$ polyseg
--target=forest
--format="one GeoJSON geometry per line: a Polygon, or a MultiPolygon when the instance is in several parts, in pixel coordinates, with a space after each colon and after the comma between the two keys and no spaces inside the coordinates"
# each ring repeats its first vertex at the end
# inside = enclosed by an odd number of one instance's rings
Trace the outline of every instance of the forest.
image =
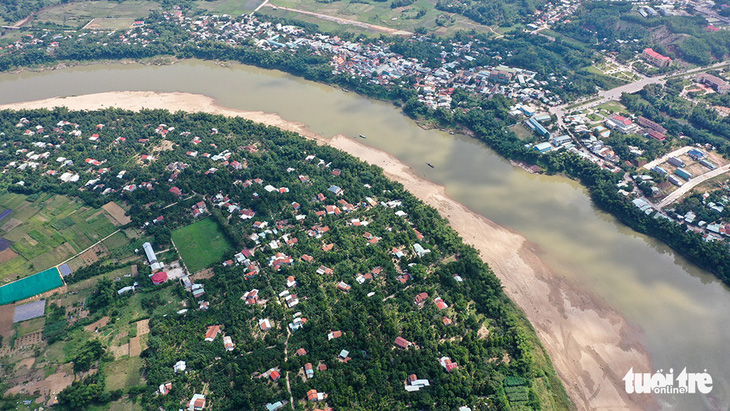
{"type": "MultiPolygon", "coordinates": [[[[144,227],[157,249],[170,247],[171,231],[204,218],[192,216],[192,206],[204,201],[209,216],[221,226],[236,250],[252,250],[249,264],[214,263],[212,276],[194,281],[205,286],[205,296],[196,298],[175,280],[155,286],[147,276],[99,281],[86,304],[93,318],[122,313],[132,294],[117,295],[116,290],[135,281],[149,315],[150,338],[141,354],[146,384],[118,392],[107,390],[109,348],[90,341],[82,345],[74,358],[74,370],[83,376],[90,369],[99,371],[79,379],[58,395],[61,409],[79,409],[125,397],[134,398],[146,409],[177,409],[195,393],[205,392],[209,407],[216,409],[256,409],[289,397],[283,375],[289,380],[295,404],[305,404],[309,390],[326,393],[326,405],[363,410],[406,407],[450,410],[463,405],[489,409],[561,409],[568,406],[568,398],[530,324],[503,292],[499,281],[473,248],[466,246],[438,213],[383,176],[382,171],[334,149],[304,139],[295,134],[244,120],[204,114],[147,110],[137,113],[115,109],[87,112],[57,110],[0,111],[0,128],[16,150],[0,152],[1,160],[14,170],[0,178],[0,189],[26,194],[50,192],[76,197],[93,208],[113,199],[131,205],[132,226],[144,227]],[[42,166],[31,166],[25,152],[41,140],[51,161],[42,166]],[[205,342],[206,328],[217,324],[236,346],[226,351],[221,337],[205,342]],[[432,384],[414,393],[403,389],[412,373],[432,384]],[[62,172],[80,176],[79,180],[64,182],[48,170],[59,169],[58,157],[63,158],[62,172]],[[271,267],[270,258],[280,252],[292,257],[291,265],[271,267]],[[459,366],[448,373],[438,361],[447,356],[459,366]],[[258,304],[247,304],[241,296],[258,289],[258,304]],[[283,290],[298,297],[299,304],[291,307],[281,295],[283,290]],[[156,395],[157,386],[170,382],[173,387],[167,395],[156,395]],[[303,367],[310,362],[318,369],[313,377],[304,377],[303,367]],[[396,348],[396,336],[413,343],[406,349],[396,348]],[[187,362],[186,373],[172,371],[178,360],[187,362]],[[298,330],[288,325],[303,317],[307,320],[298,330]],[[171,290],[171,301],[158,299],[163,290],[171,290]],[[261,319],[269,319],[272,328],[262,331],[261,319]],[[240,218],[246,209],[256,214],[252,219],[240,218]],[[141,155],[154,152],[154,160],[141,160],[141,155]],[[283,378],[272,380],[271,370],[277,370],[283,378]],[[169,192],[175,186],[183,193],[181,197],[169,192]],[[160,315],[159,306],[165,306],[170,314],[160,315]],[[145,224],[163,215],[162,223],[145,224]],[[429,297],[414,305],[423,292],[429,297]],[[428,251],[418,255],[416,244],[428,251]],[[293,276],[297,286],[285,285],[293,276]],[[341,338],[327,337],[338,330],[341,338]],[[294,355],[302,347],[307,354],[294,355]]],[[[71,283],[99,276],[119,266],[99,264],[74,272],[71,283]]],[[[61,333],[54,327],[54,338],[69,338],[74,329],[61,333]]],[[[166,262],[177,257],[166,253],[166,262]]]]}

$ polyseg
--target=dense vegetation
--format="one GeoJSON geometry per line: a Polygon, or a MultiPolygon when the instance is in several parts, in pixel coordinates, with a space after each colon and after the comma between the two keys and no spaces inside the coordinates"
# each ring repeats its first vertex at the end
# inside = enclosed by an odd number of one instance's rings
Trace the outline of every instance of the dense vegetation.
{"type": "MultiPolygon", "coordinates": [[[[463,405],[501,409],[566,408],[568,399],[531,327],[502,291],[499,281],[471,247],[466,247],[435,210],[422,204],[398,184],[387,180],[378,169],[357,161],[348,155],[289,133],[241,120],[203,114],[170,113],[158,110],[135,113],[112,109],[95,112],[56,111],[0,111],[0,126],[15,147],[25,147],[42,138],[52,156],[74,161],[63,170],[81,175],[79,181],[65,183],[30,167],[3,175],[0,188],[27,194],[50,192],[74,196],[94,207],[116,198],[131,205],[132,226],[141,226],[162,214],[164,222],[147,226],[156,248],[168,247],[171,230],[194,221],[190,206],[204,200],[215,220],[232,229],[224,230],[238,248],[257,247],[252,259],[261,269],[260,275],[246,277],[246,266],[214,264],[214,277],[196,282],[204,284],[210,309],[197,310],[199,303],[175,281],[154,287],[147,277],[100,280],[86,305],[93,315],[119,316],[131,294],[118,295],[116,289],[140,281],[144,309],[151,313],[149,342],[142,354],[147,385],[124,393],[139,397],[147,409],[175,409],[206,387],[209,406],[215,409],[259,409],[266,403],[289,398],[283,376],[287,373],[295,401],[302,401],[311,388],[328,394],[327,405],[352,409],[413,408],[450,409],[463,405]],[[276,301],[289,276],[295,276],[299,285],[289,291],[298,295],[301,303],[292,309],[276,301]],[[218,193],[227,198],[227,202],[257,212],[254,220],[244,220],[216,206],[218,193]],[[220,336],[212,343],[202,339],[209,325],[220,325],[237,347],[225,352],[220,336]],[[275,271],[267,261],[277,251],[294,257],[293,265],[275,271]],[[403,389],[407,375],[431,380],[432,386],[410,393],[403,389]],[[304,363],[325,364],[329,368],[306,380],[299,375],[304,363]],[[139,162],[139,157],[165,141],[175,144],[171,151],[157,151],[153,162],[139,162]],[[263,235],[267,230],[252,228],[252,221],[265,221],[278,232],[268,231],[266,239],[256,246],[249,235],[263,235]],[[351,213],[316,215],[329,204],[345,208],[343,203],[355,206],[351,213]],[[240,296],[255,287],[265,304],[247,305],[240,296]],[[285,234],[299,242],[273,250],[269,242],[285,234]],[[286,330],[296,311],[308,320],[299,331],[286,330]],[[189,308],[186,314],[160,316],[159,306],[189,308]],[[437,360],[446,355],[460,366],[448,374],[437,360]],[[177,301],[162,302],[155,294],[171,286],[177,301]],[[168,396],[155,396],[156,386],[171,381],[174,387],[168,396]],[[383,271],[361,284],[354,280],[358,273],[366,274],[379,266],[383,271]],[[399,335],[417,345],[402,351],[392,343],[399,335]],[[283,379],[275,383],[260,375],[278,367],[283,379]],[[92,178],[106,189],[114,190],[103,196],[85,183],[92,178]],[[187,373],[174,373],[172,367],[179,360],[187,361],[187,373]],[[422,307],[413,304],[415,296],[424,291],[430,296],[422,307]],[[48,136],[28,135],[25,130],[42,125],[48,136]],[[270,318],[273,329],[261,332],[257,320],[270,318]],[[431,252],[419,257],[412,251],[416,241],[431,252]],[[321,237],[310,235],[313,227],[330,227],[321,237]],[[216,159],[202,155],[206,149],[229,156],[216,159]],[[440,296],[450,307],[439,310],[432,301],[440,296]],[[175,179],[170,164],[187,164],[175,179]],[[335,288],[340,280],[353,286],[348,293],[335,288]],[[342,348],[350,351],[347,363],[336,359],[342,348]],[[174,185],[185,194],[182,200],[168,191],[174,185]],[[264,185],[289,188],[288,192],[264,190],[264,185]],[[334,269],[332,274],[316,272],[321,264],[334,269]],[[342,338],[328,340],[328,332],[342,331],[342,338]],[[344,192],[337,197],[328,188],[337,184],[344,192]],[[391,201],[403,202],[394,209],[378,204],[391,201]],[[265,180],[250,187],[242,182],[258,178],[265,180]],[[87,157],[104,162],[98,167],[89,165],[87,157]],[[377,243],[367,243],[367,232],[380,239],[377,243]],[[87,140],[92,133],[101,135],[98,143],[87,140]],[[305,253],[314,259],[311,263],[299,260],[305,253]],[[352,219],[369,222],[368,226],[352,224],[352,219]],[[394,257],[394,248],[405,252],[402,258],[394,257]],[[303,356],[293,354],[300,347],[309,352],[303,356]],[[323,251],[322,244],[334,244],[332,251],[323,251]],[[327,193],[324,202],[314,198],[319,193],[327,193]],[[82,132],[78,138],[67,133],[72,129],[82,132]],[[133,191],[123,190],[132,183],[140,187],[133,191]],[[187,151],[201,151],[201,155],[192,158],[187,151]],[[22,117],[28,126],[14,127],[22,117]],[[194,135],[203,140],[198,147],[192,140],[194,135]],[[402,282],[396,278],[407,274],[412,277],[402,282]],[[367,197],[377,200],[373,207],[366,202],[367,197]],[[157,124],[170,131],[164,137],[157,124]],[[234,160],[246,167],[232,168],[234,160]],[[58,128],[60,120],[72,123],[58,128]],[[445,326],[443,316],[454,322],[445,326]],[[123,169],[125,178],[115,177],[123,169]],[[101,174],[91,170],[110,169],[101,174]]],[[[106,347],[92,341],[79,346],[73,359],[75,372],[98,368],[100,372],[77,381],[58,396],[61,406],[71,410],[107,402],[123,394],[105,389],[106,347]]],[[[76,272],[74,282],[109,271],[98,265],[76,272]]],[[[18,161],[15,151],[1,151],[2,162],[18,161]]]]}
{"type": "Polygon", "coordinates": [[[535,11],[545,5],[546,1],[542,0],[500,0],[496,1],[478,0],[439,0],[436,7],[441,10],[449,12],[461,14],[477,22],[487,25],[498,25],[507,26],[521,22],[527,17],[532,15],[535,11]]]}
{"type": "Polygon", "coordinates": [[[635,57],[635,53],[652,46],[656,51],[674,58],[679,58],[693,64],[706,65],[714,61],[723,60],[730,52],[730,34],[725,30],[707,31],[708,22],[703,16],[659,16],[647,18],[641,16],[634,8],[634,2],[613,2],[591,1],[583,3],[567,23],[558,25],[555,30],[587,45],[594,45],[598,48],[618,52],[621,59],[627,60],[635,57]]]}

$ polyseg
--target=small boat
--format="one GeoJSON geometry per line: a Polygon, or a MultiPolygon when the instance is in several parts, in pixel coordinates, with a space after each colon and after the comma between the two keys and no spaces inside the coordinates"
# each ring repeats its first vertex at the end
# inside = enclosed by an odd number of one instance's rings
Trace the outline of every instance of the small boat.
{"type": "Polygon", "coordinates": [[[366,136],[362,134],[360,134],[359,137],[365,139],[366,139],[366,136]]]}
{"type": "Polygon", "coordinates": [[[429,162],[426,163],[429,167],[434,168],[436,167],[429,162]]]}
{"type": "Polygon", "coordinates": [[[349,90],[345,88],[342,88],[342,91],[345,92],[349,92],[349,90]]]}

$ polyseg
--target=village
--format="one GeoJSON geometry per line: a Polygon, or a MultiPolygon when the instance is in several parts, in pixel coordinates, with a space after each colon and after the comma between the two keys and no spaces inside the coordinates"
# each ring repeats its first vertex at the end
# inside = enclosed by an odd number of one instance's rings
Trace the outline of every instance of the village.
{"type": "MultiPolygon", "coordinates": [[[[4,175],[15,178],[15,187],[26,187],[40,180],[54,181],[70,193],[88,193],[124,204],[136,196],[157,196],[159,205],[134,218],[138,231],[153,234],[172,229],[170,247],[142,236],[135,251],[138,275],[121,275],[114,280],[116,298],[124,299],[164,292],[166,315],[182,318],[219,310],[220,299],[209,288],[209,282],[221,276],[235,279],[245,291],[237,297],[239,306],[251,313],[250,330],[233,330],[222,323],[194,324],[200,335],[189,337],[202,341],[233,356],[248,355],[239,350],[258,341],[283,342],[283,359],[253,373],[250,378],[274,384],[281,396],[265,404],[272,411],[294,402],[319,404],[313,409],[332,409],[331,394],[318,388],[319,374],[327,374],[336,363],[338,368],[368,360],[370,353],[358,348],[356,332],[346,327],[321,329],[322,316],[312,303],[323,292],[335,300],[367,299],[385,307],[398,306],[399,315],[406,315],[405,307],[427,317],[443,342],[458,340],[459,317],[473,311],[461,299],[457,309],[448,290],[433,283],[433,272],[449,255],[411,219],[411,208],[401,196],[390,189],[377,188],[372,182],[362,184],[354,194],[344,162],[303,151],[285,164],[275,179],[267,178],[259,156],[272,149],[253,141],[234,148],[218,149],[219,129],[193,132],[169,124],[145,125],[142,138],[124,138],[132,134],[117,122],[86,124],[67,120],[42,125],[26,117],[17,120],[12,144],[5,144],[2,152],[15,158],[5,166],[4,175]],[[224,173],[233,176],[229,190],[204,192],[191,189],[190,181],[217,178],[224,173]],[[372,256],[355,267],[339,258],[350,242],[372,256]],[[316,328],[328,345],[318,348],[306,343],[310,337],[297,337],[316,328]],[[246,247],[237,250],[225,233],[231,225],[246,247]],[[93,158],[68,150],[79,142],[96,152],[93,158]],[[109,155],[115,147],[138,152],[132,157],[109,155]],[[307,385],[306,395],[299,399],[291,387],[307,385]],[[266,203],[284,203],[284,208],[272,214],[266,203]],[[288,362],[301,356],[299,370],[292,372],[288,362]],[[144,171],[160,167],[165,173],[157,178],[144,171]],[[176,287],[187,297],[176,302],[176,287]]],[[[411,370],[400,389],[407,393],[430,389],[438,369],[447,374],[459,370],[461,360],[440,349],[427,375],[411,370]]],[[[164,397],[181,388],[179,374],[191,373],[191,359],[181,356],[169,365],[169,377],[158,384],[157,396],[164,397]]],[[[390,342],[392,349],[418,356],[426,342],[407,332],[397,334],[390,342]]],[[[210,390],[200,390],[186,400],[187,410],[213,409],[210,390]]],[[[514,402],[527,399],[522,383],[510,388],[514,402]]],[[[466,278],[456,271],[448,281],[459,290],[466,278]]],[[[479,331],[479,340],[488,337],[487,323],[479,331]]],[[[149,346],[149,339],[142,339],[137,355],[149,346]]],[[[128,353],[110,343],[112,352],[128,353]]]]}

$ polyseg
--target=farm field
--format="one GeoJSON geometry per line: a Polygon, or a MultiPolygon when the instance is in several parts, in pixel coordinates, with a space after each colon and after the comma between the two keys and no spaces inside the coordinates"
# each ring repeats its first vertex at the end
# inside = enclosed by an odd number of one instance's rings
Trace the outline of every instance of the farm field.
{"type": "Polygon", "coordinates": [[[172,238],[179,253],[189,271],[193,273],[207,267],[212,264],[223,260],[227,253],[232,251],[233,247],[220,229],[217,222],[209,218],[207,218],[172,232],[172,238]]]}
{"type": "Polygon", "coordinates": [[[120,2],[100,0],[91,2],[87,1],[69,3],[47,8],[39,13],[33,23],[51,23],[74,28],[81,28],[87,24],[93,19],[99,19],[100,29],[127,29],[134,20],[146,18],[151,11],[160,7],[159,3],[152,1],[128,1],[120,2]]]}
{"type": "MultiPolygon", "coordinates": [[[[314,12],[347,19],[354,20],[395,29],[413,32],[418,28],[422,27],[439,35],[449,35],[459,30],[473,30],[483,33],[492,32],[490,27],[482,25],[462,16],[442,11],[435,8],[437,2],[432,0],[418,0],[412,4],[404,7],[390,8],[390,2],[381,2],[373,1],[358,3],[353,2],[339,1],[324,4],[311,0],[272,0],[268,3],[273,6],[281,6],[294,9],[314,12]]],[[[327,25],[322,29],[329,29],[333,25],[340,28],[345,28],[334,23],[295,13],[289,13],[286,17],[305,20],[320,25],[327,25]]],[[[258,12],[281,17],[288,12],[281,10],[274,10],[269,7],[264,7],[258,12]]]]}
{"type": "MultiPolygon", "coordinates": [[[[10,214],[0,222],[0,237],[7,240],[11,246],[0,253],[3,262],[0,266],[0,282],[13,281],[56,265],[93,245],[116,230],[115,221],[106,211],[82,206],[70,198],[48,194],[29,196],[10,193],[0,194],[0,207],[13,210],[10,214]]],[[[69,263],[74,269],[91,263],[104,256],[114,254],[113,258],[124,258],[132,253],[127,236],[121,231],[69,263]]]]}
{"type": "Polygon", "coordinates": [[[262,0],[216,0],[214,1],[198,0],[193,2],[194,6],[206,12],[213,14],[222,14],[237,15],[250,13],[264,1],[262,0]]]}

